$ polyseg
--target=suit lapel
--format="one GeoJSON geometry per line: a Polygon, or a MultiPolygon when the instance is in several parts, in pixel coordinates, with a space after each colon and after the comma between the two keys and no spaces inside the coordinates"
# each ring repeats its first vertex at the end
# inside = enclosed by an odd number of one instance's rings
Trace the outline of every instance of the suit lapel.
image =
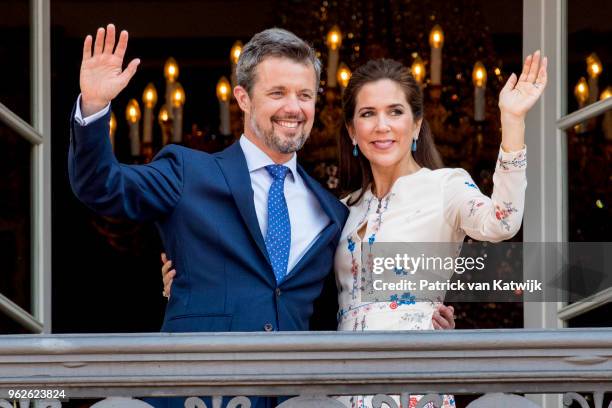
{"type": "MultiPolygon", "coordinates": [[[[252,189],[250,176],[244,155],[239,143],[237,142],[231,146],[216,155],[217,162],[223,173],[230,189],[237,207],[251,235],[260,251],[267,261],[270,264],[265,243],[259,225],[254,205],[254,194],[252,189]]],[[[274,276],[271,274],[266,274],[266,279],[274,276]]]]}
{"type": "MultiPolygon", "coordinates": [[[[266,246],[259,225],[254,205],[254,195],[251,185],[251,181],[245,157],[239,143],[237,142],[215,156],[218,164],[223,173],[242,218],[258,248],[266,260],[270,264],[266,246]]],[[[298,171],[307,187],[313,192],[322,208],[331,221],[318,236],[316,241],[298,262],[284,280],[288,280],[308,262],[337,235],[343,226],[335,207],[341,204],[332,201],[328,193],[298,165],[298,171]]],[[[267,281],[275,282],[271,268],[269,273],[264,274],[267,281]]]]}
{"type": "Polygon", "coordinates": [[[338,214],[334,207],[339,204],[332,201],[336,198],[330,199],[329,194],[320,184],[313,179],[304,171],[302,167],[298,165],[298,170],[307,187],[313,192],[322,208],[330,219],[330,223],[323,230],[316,239],[316,241],[302,257],[286,277],[285,281],[291,278],[303,268],[303,265],[307,264],[310,260],[320,252],[320,250],[330,243],[335,236],[340,232],[343,226],[342,221],[338,218],[338,214]]]}
{"type": "Polygon", "coordinates": [[[298,164],[297,168],[300,175],[308,188],[313,192],[322,208],[330,219],[332,223],[336,224],[340,230],[343,226],[343,221],[340,221],[338,207],[342,207],[343,205],[317,182],[312,177],[308,175],[302,167],[298,164]]]}

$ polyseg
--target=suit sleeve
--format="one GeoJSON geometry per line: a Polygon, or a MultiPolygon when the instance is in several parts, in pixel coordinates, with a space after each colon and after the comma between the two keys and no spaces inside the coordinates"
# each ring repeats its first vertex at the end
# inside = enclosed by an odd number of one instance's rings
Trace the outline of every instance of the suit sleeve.
{"type": "Polygon", "coordinates": [[[512,238],[518,231],[522,223],[527,182],[526,177],[526,149],[508,153],[500,149],[495,172],[493,176],[493,192],[491,197],[482,194],[468,173],[462,169],[454,169],[450,171],[443,184],[444,192],[444,212],[448,222],[456,228],[461,229],[469,236],[478,240],[496,242],[512,238]]]}
{"type": "Polygon", "coordinates": [[[71,119],[71,136],[68,159],[68,170],[71,187],[76,196],[90,208],[101,215],[126,218],[137,221],[152,220],[169,214],[180,200],[184,181],[183,149],[174,145],[167,146],[157,155],[151,163],[144,165],[125,165],[118,162],[113,153],[109,135],[110,110],[105,116],[85,126],[78,124],[74,119],[74,113],[71,119]]]}

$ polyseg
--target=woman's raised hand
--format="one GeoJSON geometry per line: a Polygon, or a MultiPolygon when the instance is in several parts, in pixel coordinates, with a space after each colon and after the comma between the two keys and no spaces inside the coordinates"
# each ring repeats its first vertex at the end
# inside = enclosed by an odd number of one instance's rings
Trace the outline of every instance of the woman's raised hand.
{"type": "Polygon", "coordinates": [[[109,24],[106,29],[100,27],[97,31],[92,55],[92,36],[88,35],[85,39],[83,49],[83,56],[80,73],[81,108],[84,118],[101,110],[125,88],[132,77],[135,73],[140,60],[135,58],[129,63],[125,70],[121,70],[128,42],[128,32],[124,30],[120,33],[119,40],[115,50],[115,28],[113,24],[109,24]]]}
{"type": "Polygon", "coordinates": [[[502,116],[508,116],[518,119],[524,119],[526,114],[536,102],[543,92],[547,82],[547,58],[540,55],[539,50],[532,54],[527,56],[525,60],[522,72],[519,78],[513,73],[501,91],[499,97],[499,106],[502,116]]]}

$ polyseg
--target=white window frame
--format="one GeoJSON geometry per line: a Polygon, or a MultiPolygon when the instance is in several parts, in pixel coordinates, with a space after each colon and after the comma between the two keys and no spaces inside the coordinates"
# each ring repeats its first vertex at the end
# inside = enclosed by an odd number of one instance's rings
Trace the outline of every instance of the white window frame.
{"type": "Polygon", "coordinates": [[[30,252],[31,262],[31,314],[0,293],[0,310],[27,329],[35,333],[51,333],[51,147],[50,42],[50,7],[49,0],[30,0],[31,50],[31,102],[32,122],[31,126],[0,102],[0,120],[18,134],[32,144],[31,153],[31,248],[30,252]]]}
{"type": "MultiPolygon", "coordinates": [[[[523,57],[540,48],[549,60],[549,70],[548,85],[540,101],[526,119],[526,142],[529,146],[528,185],[525,205],[524,226],[524,243],[562,242],[567,243],[569,234],[567,137],[566,130],[579,123],[602,113],[612,108],[612,98],[594,103],[568,115],[567,110],[567,31],[567,0],[523,0],[523,57]]],[[[567,320],[593,309],[612,299],[612,287],[584,300],[568,305],[563,302],[529,302],[524,304],[524,328],[565,328],[567,320]]],[[[531,396],[542,408],[562,407],[561,396],[548,394],[531,396]]],[[[561,270],[563,259],[544,259],[541,271],[552,268],[561,270]]]]}

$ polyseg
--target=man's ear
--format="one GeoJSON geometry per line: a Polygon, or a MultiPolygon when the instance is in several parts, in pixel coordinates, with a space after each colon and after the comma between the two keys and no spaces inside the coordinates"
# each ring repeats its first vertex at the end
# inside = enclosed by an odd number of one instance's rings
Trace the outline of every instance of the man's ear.
{"type": "Polygon", "coordinates": [[[250,97],[246,89],[239,85],[238,85],[233,89],[234,96],[241,110],[247,114],[250,110],[250,103],[251,105],[250,97]]]}

